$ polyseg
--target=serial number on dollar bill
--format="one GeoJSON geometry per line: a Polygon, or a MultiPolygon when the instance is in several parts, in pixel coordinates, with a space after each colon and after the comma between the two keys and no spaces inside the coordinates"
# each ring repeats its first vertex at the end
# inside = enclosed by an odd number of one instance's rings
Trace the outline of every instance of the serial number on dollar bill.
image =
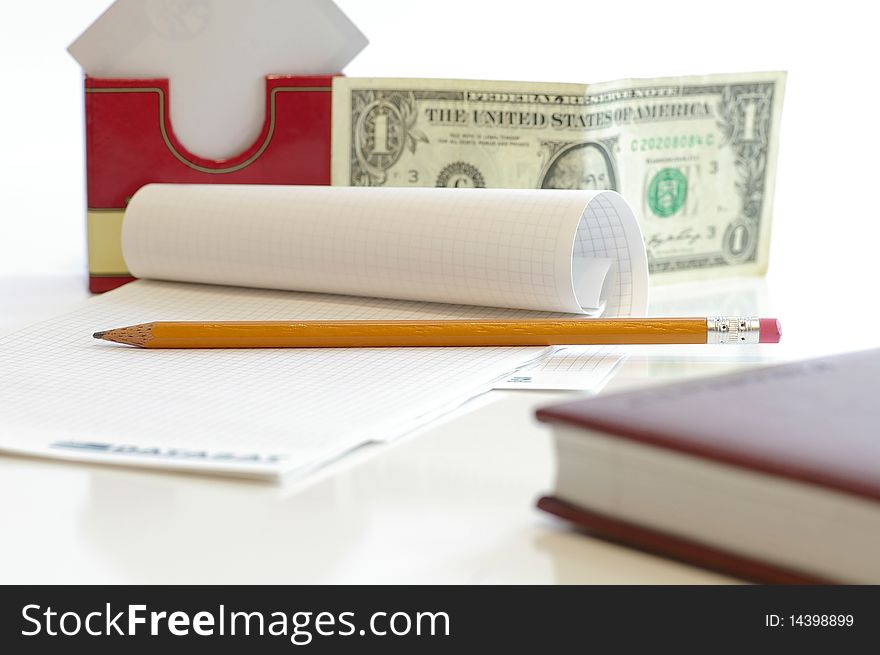
{"type": "Polygon", "coordinates": [[[695,148],[702,147],[712,147],[716,145],[716,136],[712,133],[696,134],[653,136],[632,140],[630,148],[632,152],[638,152],[695,148]]]}

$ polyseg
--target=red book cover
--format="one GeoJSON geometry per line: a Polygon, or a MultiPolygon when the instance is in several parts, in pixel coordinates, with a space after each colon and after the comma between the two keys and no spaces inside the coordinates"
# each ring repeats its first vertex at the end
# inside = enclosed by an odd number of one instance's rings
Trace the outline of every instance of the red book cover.
{"type": "Polygon", "coordinates": [[[133,279],[127,272],[121,253],[120,232],[123,212],[129,198],[144,184],[154,183],[330,185],[331,93],[333,76],[267,76],[266,81],[266,115],[261,133],[251,146],[237,156],[221,160],[204,159],[188,151],[175,136],[169,110],[169,84],[167,79],[103,79],[86,77],[85,86],[87,206],[90,288],[94,292],[106,291],[133,279]]]}
{"type": "MultiPolygon", "coordinates": [[[[581,428],[611,444],[620,443],[630,453],[633,447],[674,456],[694,467],[705,465],[702,471],[721,470],[774,480],[805,498],[834,500],[834,507],[858,507],[860,548],[867,552],[880,538],[873,529],[880,506],[880,446],[875,391],[880,374],[880,349],[763,368],[581,400],[538,410],[537,415],[541,421],[581,428]]],[[[663,529],[661,519],[655,526],[637,525],[598,507],[577,506],[557,495],[541,499],[539,507],[616,541],[748,579],[765,582],[822,582],[833,575],[812,575],[802,570],[842,570],[831,559],[855,561],[848,550],[852,545],[831,529],[823,555],[789,568],[786,562],[769,563],[741,555],[733,542],[716,543],[714,547],[663,529]]],[[[848,579],[873,579],[870,564],[860,564],[864,570],[848,568],[848,579]]],[[[772,521],[760,529],[781,543],[786,539],[782,528],[772,521]]],[[[788,507],[806,511],[812,504],[805,501],[788,507]]],[[[669,517],[682,515],[672,506],[669,517]]],[[[721,492],[730,489],[719,481],[721,492]]]]}

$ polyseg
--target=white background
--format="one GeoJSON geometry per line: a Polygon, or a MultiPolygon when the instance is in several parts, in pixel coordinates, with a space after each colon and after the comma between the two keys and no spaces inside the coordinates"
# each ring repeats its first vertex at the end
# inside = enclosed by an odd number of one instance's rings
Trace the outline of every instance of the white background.
{"type": "MultiPolygon", "coordinates": [[[[617,78],[783,69],[789,72],[783,116],[770,265],[771,310],[778,314],[810,318],[804,310],[814,308],[817,316],[832,312],[872,319],[880,215],[877,210],[880,187],[880,107],[877,76],[878,40],[868,3],[698,2],[536,2],[449,0],[438,3],[386,0],[338,2],[372,42],[345,72],[353,76],[413,76],[585,82],[605,81],[617,78]]],[[[0,277],[85,274],[82,92],[81,72],[64,48],[109,4],[107,0],[2,0],[0,26],[0,277]]]]}
{"type": "MultiPolygon", "coordinates": [[[[301,487],[279,487],[0,456],[0,497],[28,500],[0,504],[0,522],[15,536],[0,545],[0,580],[22,583],[545,582],[717,582],[717,576],[571,533],[534,509],[534,498],[551,488],[554,462],[548,434],[532,421],[533,408],[561,400],[559,393],[491,392],[481,406],[372,456],[344,458],[301,487]]],[[[424,76],[591,82],[617,78],[783,69],[790,71],[783,116],[769,277],[740,288],[734,283],[714,282],[689,290],[657,290],[656,311],[716,312],[745,299],[743,308],[768,310],[784,320],[784,344],[747,350],[699,347],[699,351],[637,349],[615,375],[608,389],[719,372],[782,354],[791,357],[877,345],[878,198],[880,190],[876,24],[865,3],[701,2],[417,1],[340,1],[341,6],[373,42],[345,72],[354,76],[424,76]]],[[[85,294],[82,78],[64,49],[106,6],[109,0],[0,0],[0,332],[57,310],[85,294]]]]}

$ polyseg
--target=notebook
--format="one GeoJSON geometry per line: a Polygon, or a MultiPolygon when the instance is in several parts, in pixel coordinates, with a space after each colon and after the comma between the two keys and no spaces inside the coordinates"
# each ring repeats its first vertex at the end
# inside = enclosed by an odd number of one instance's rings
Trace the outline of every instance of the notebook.
{"type": "Polygon", "coordinates": [[[880,435],[875,388],[880,375],[880,350],[871,350],[584,400],[539,410],[538,418],[553,425],[558,463],[556,490],[538,506],[610,539],[756,581],[878,583],[880,579],[880,435]]]}
{"type": "MultiPolygon", "coordinates": [[[[493,386],[522,367],[552,353],[546,348],[459,348],[203,350],[145,351],[92,340],[93,331],[155,320],[301,320],[507,318],[550,316],[644,313],[646,303],[647,265],[638,225],[625,203],[614,192],[588,192],[304,187],[148,185],[133,196],[123,223],[123,251],[130,270],[141,280],[87,301],[73,311],[0,340],[0,450],[60,458],[270,478],[305,472],[366,442],[396,439],[493,386]]],[[[578,356],[608,360],[594,349],[578,356]]]]}

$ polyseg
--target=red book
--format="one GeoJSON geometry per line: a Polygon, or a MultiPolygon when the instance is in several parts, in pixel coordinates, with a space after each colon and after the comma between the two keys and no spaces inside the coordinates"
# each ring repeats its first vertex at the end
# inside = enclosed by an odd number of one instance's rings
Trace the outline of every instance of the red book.
{"type": "Polygon", "coordinates": [[[539,507],[611,540],[749,580],[773,583],[880,583],[880,416],[875,395],[880,373],[880,349],[587,399],[540,410],[537,418],[553,424],[558,458],[556,492],[540,500],[539,507]]]}

